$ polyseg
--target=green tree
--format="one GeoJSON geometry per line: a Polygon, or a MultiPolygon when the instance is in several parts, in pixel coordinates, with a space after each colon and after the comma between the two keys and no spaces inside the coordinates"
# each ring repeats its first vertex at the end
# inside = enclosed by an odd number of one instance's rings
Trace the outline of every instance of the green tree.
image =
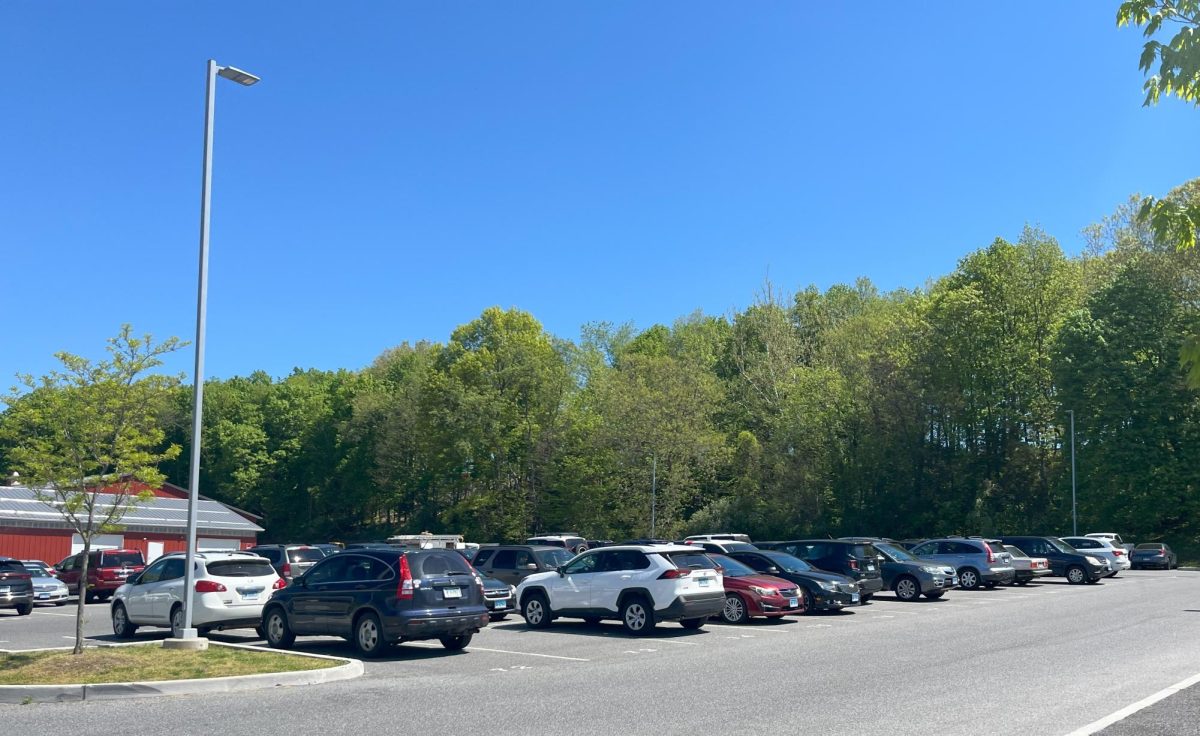
{"type": "Polygon", "coordinates": [[[181,447],[173,443],[165,446],[161,418],[169,409],[170,392],[179,378],[149,373],[162,364],[162,357],[182,346],[175,337],[156,344],[150,336],[134,337],[130,325],[124,325],[118,335],[107,342],[108,359],[97,362],[65,352],[55,354],[63,367],[37,379],[27,374],[20,379],[27,392],[13,391],[4,400],[8,406],[2,428],[10,445],[9,461],[41,500],[57,508],[66,522],[84,542],[76,618],[74,654],[83,652],[83,621],[89,551],[95,534],[117,529],[124,514],[151,495],[139,484],[160,485],[164,478],[157,466],[178,456],[181,447]]]}

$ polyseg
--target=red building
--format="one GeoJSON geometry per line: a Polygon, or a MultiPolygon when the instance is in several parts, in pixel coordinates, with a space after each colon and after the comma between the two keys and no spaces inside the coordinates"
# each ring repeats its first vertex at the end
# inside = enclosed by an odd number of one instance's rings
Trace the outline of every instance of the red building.
{"type": "MultiPolygon", "coordinates": [[[[0,486],[0,555],[24,559],[39,559],[53,564],[82,549],[82,541],[55,506],[39,499],[35,490],[21,486],[0,486]]],[[[148,562],[162,554],[186,549],[187,491],[167,483],[161,488],[136,487],[133,491],[150,490],[154,498],[137,505],[122,517],[119,531],[94,537],[93,549],[117,548],[140,549],[148,562]]],[[[257,523],[259,517],[201,496],[197,510],[197,546],[201,549],[243,549],[253,546],[262,528],[257,523]]],[[[44,492],[43,496],[52,498],[52,493],[44,492]]]]}

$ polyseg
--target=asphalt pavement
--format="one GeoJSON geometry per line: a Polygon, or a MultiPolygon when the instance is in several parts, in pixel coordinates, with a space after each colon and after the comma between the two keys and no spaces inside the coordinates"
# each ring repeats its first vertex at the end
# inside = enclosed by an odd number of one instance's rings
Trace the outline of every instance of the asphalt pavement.
{"type": "MultiPolygon", "coordinates": [[[[627,637],[615,622],[594,626],[562,619],[546,630],[528,630],[519,616],[488,627],[464,652],[446,653],[436,642],[403,644],[367,666],[364,678],[347,682],[228,695],[201,711],[198,697],[171,697],[120,703],[91,702],[0,707],[0,720],[10,732],[83,733],[101,723],[117,724],[125,735],[158,734],[168,722],[174,735],[392,732],[401,727],[427,735],[464,733],[545,734],[681,734],[745,732],[792,734],[1068,734],[1200,672],[1200,572],[1131,571],[1097,585],[1071,586],[1056,578],[1024,587],[949,592],[942,600],[903,603],[885,594],[852,611],[733,626],[712,623],[696,633],[667,622],[652,637],[627,637]]],[[[1192,687],[1104,730],[1105,734],[1199,734],[1200,691],[1192,687]]],[[[38,610],[26,618],[0,610],[0,649],[69,645],[73,621],[69,607],[38,610]]],[[[85,633],[97,640],[112,639],[105,604],[89,605],[85,633]]],[[[296,647],[305,651],[354,656],[350,645],[335,638],[305,638],[296,647]]],[[[212,634],[215,640],[256,643],[253,630],[212,634]]],[[[138,638],[164,638],[166,633],[142,629],[138,638]]]]}

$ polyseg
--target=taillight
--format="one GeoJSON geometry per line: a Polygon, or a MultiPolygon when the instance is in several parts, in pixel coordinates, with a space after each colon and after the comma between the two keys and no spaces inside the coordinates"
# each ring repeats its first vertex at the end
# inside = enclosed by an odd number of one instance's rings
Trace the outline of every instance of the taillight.
{"type": "Polygon", "coordinates": [[[285,578],[291,577],[292,575],[290,563],[284,562],[281,569],[281,575],[285,578]]]}
{"type": "Polygon", "coordinates": [[[277,578],[277,580],[273,583],[272,588],[274,590],[279,590],[285,588],[287,585],[286,581],[282,578],[277,578]]]}
{"type": "Polygon", "coordinates": [[[658,579],[676,579],[686,577],[691,574],[691,569],[673,568],[665,571],[660,575],[658,579]]]}
{"type": "Polygon", "coordinates": [[[213,593],[226,592],[227,588],[222,584],[218,582],[210,580],[199,580],[195,582],[195,591],[199,593],[213,593]]]}
{"type": "Polygon", "coordinates": [[[1114,556],[1121,556],[1125,554],[1124,550],[1119,550],[1113,549],[1114,556]]]}
{"type": "Polygon", "coordinates": [[[400,578],[397,590],[397,599],[402,600],[412,600],[414,591],[414,583],[407,557],[406,555],[401,555],[399,568],[400,578]]]}
{"type": "Polygon", "coordinates": [[[995,557],[990,545],[985,543],[986,556],[986,561],[990,564],[995,562],[995,557]]]}
{"type": "Polygon", "coordinates": [[[483,582],[482,577],[476,574],[474,578],[479,592],[481,596],[485,596],[485,590],[483,582]]]}
{"type": "Polygon", "coordinates": [[[852,557],[849,561],[849,565],[851,570],[858,571],[859,569],[859,565],[857,560],[852,557]]]}

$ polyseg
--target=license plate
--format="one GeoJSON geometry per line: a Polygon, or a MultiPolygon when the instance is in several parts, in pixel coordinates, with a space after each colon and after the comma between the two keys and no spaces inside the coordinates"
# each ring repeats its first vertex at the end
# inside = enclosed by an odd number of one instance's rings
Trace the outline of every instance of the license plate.
{"type": "Polygon", "coordinates": [[[48,593],[41,593],[37,594],[37,599],[48,599],[50,598],[50,594],[48,593]]]}
{"type": "Polygon", "coordinates": [[[708,587],[711,582],[710,578],[705,577],[703,578],[698,578],[698,580],[700,587],[708,587]]]}
{"type": "Polygon", "coordinates": [[[870,571],[874,571],[876,566],[868,564],[870,565],[867,565],[867,570],[870,571]]]}
{"type": "Polygon", "coordinates": [[[10,586],[0,586],[0,593],[6,593],[10,591],[10,586]]]}
{"type": "Polygon", "coordinates": [[[858,593],[854,593],[853,595],[852,593],[852,603],[858,603],[860,599],[860,595],[858,593]]]}
{"type": "Polygon", "coordinates": [[[503,609],[507,607],[507,602],[504,600],[498,600],[494,602],[494,608],[499,609],[503,609]]]}
{"type": "Polygon", "coordinates": [[[248,592],[242,594],[243,600],[254,601],[259,599],[259,592],[248,592]]]}
{"type": "Polygon", "coordinates": [[[456,587],[443,588],[443,599],[456,599],[462,597],[462,592],[460,588],[456,587]]]}
{"type": "Polygon", "coordinates": [[[798,607],[798,598],[790,598],[788,602],[789,607],[794,608],[798,607]]]}

